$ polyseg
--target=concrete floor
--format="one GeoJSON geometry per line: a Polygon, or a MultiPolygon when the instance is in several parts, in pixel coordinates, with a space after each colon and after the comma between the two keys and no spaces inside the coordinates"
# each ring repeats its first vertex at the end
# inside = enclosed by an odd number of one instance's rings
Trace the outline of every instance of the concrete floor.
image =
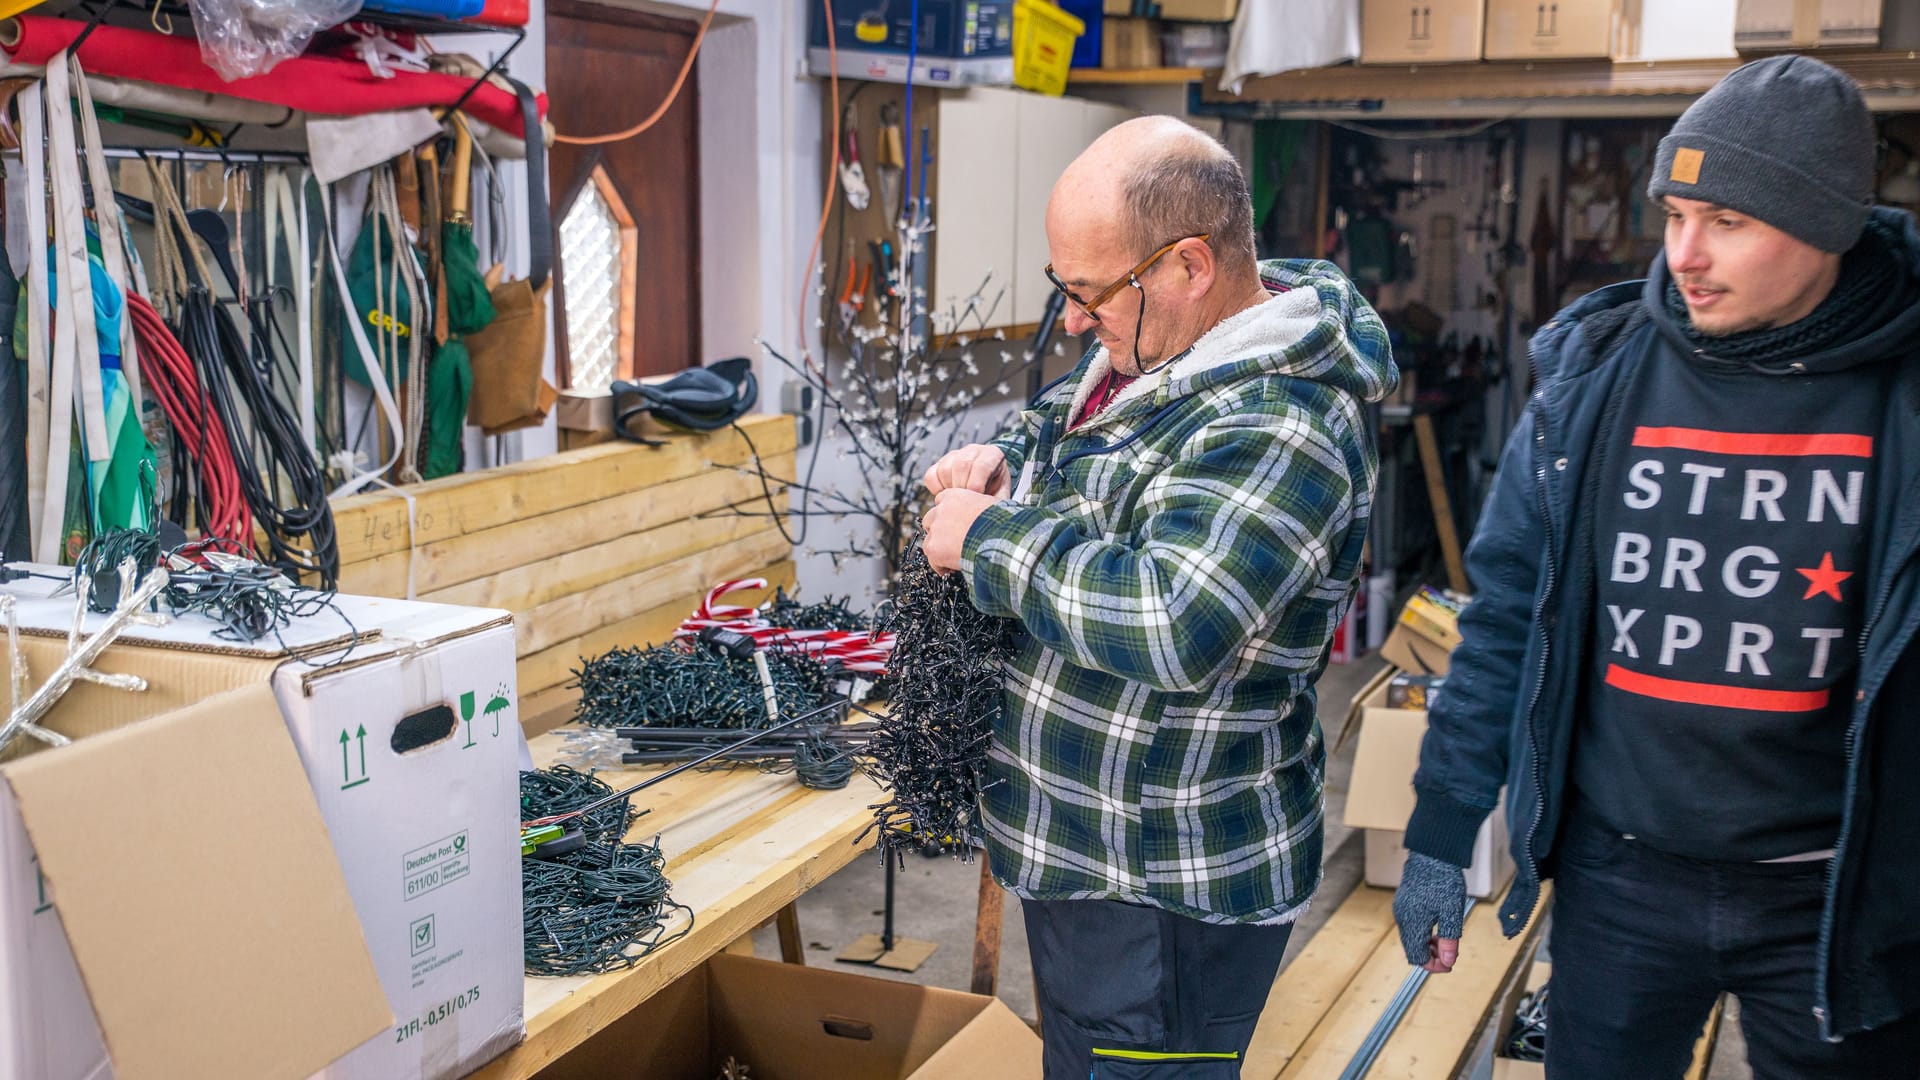
{"type": "MultiPolygon", "coordinates": [[[[934,954],[912,973],[835,962],[835,956],[861,934],[881,932],[885,871],[876,856],[859,860],[804,895],[799,902],[799,921],[808,964],[862,972],[877,977],[962,990],[970,984],[979,865],[948,858],[911,858],[896,880],[896,936],[936,943],[934,954]]],[[[1343,825],[1346,795],[1353,765],[1354,739],[1329,755],[1326,780],[1327,824],[1325,874],[1317,902],[1300,921],[1287,949],[1289,963],[1362,877],[1361,835],[1343,825]]],[[[1005,905],[998,997],[1030,1024],[1037,1020],[1030,961],[1018,901],[1009,896],[1005,905]]],[[[1319,686],[1325,724],[1336,728],[1351,696],[1378,670],[1378,661],[1369,659],[1353,665],[1330,665],[1319,686]]],[[[1730,1003],[1708,1080],[1751,1080],[1737,1021],[1737,1003],[1730,1003]]],[[[780,956],[775,930],[769,925],[755,934],[755,954],[773,960],[780,956]]]]}

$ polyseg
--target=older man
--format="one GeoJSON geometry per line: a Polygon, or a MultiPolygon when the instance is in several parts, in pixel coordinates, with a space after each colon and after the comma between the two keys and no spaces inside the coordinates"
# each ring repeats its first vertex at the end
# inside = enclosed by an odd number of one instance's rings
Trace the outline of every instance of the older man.
{"type": "Polygon", "coordinates": [[[1177,120],[1150,117],[1104,134],[1058,180],[1048,209],[1049,277],[1068,298],[1067,331],[1094,334],[1099,344],[995,443],[958,449],[929,470],[925,550],[934,566],[961,572],[978,609],[1019,621],[1025,633],[1009,674],[1007,715],[995,732],[982,810],[995,877],[1022,899],[1040,995],[1049,1079],[1235,1077],[1291,931],[1321,878],[1323,746],[1313,695],[1332,634],[1353,596],[1368,528],[1376,455],[1363,404],[1388,394],[1397,379],[1380,321],[1337,269],[1320,262],[1255,260],[1249,193],[1240,167],[1216,142],[1177,120]]]}
{"type": "Polygon", "coordinates": [[[1688,109],[1658,146],[1647,193],[1666,213],[1665,245],[1647,280],[1603,288],[1553,317],[1532,342],[1540,387],[1508,445],[1467,561],[1478,592],[1461,619],[1463,638],[1422,748],[1396,911],[1409,961],[1443,973],[1459,958],[1463,879],[1476,832],[1504,783],[1518,877],[1500,915],[1509,935],[1525,926],[1545,876],[1556,879],[1547,1075],[1568,1080],[1679,1077],[1717,996],[1735,994],[1756,1077],[1916,1077],[1920,1066],[1920,797],[1919,661],[1913,644],[1920,612],[1920,241],[1909,213],[1872,208],[1876,137],[1866,105],[1849,76],[1812,58],[1783,55],[1740,67],[1688,109]]]}

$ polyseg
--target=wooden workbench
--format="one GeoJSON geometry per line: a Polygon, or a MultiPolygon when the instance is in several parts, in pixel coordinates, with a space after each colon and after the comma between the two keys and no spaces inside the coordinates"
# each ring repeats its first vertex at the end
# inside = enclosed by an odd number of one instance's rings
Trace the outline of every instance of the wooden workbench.
{"type": "MultiPolygon", "coordinates": [[[[1393,891],[1361,885],[1350,895],[1278,976],[1242,1067],[1245,1080],[1313,1080],[1340,1075],[1410,971],[1393,923],[1393,891]]],[[[1477,903],[1465,922],[1459,963],[1449,975],[1429,979],[1367,1074],[1375,1080],[1448,1080],[1471,1074],[1473,1052],[1485,1026],[1499,1009],[1503,990],[1523,976],[1541,932],[1552,889],[1547,884],[1533,918],[1519,936],[1508,940],[1500,931],[1496,900],[1477,903]]]]}
{"type": "MultiPolygon", "coordinates": [[[[667,986],[767,921],[809,889],[872,848],[872,838],[854,842],[870,821],[880,788],[860,773],[839,792],[804,789],[792,775],[768,775],[750,767],[718,772],[689,771],[637,796],[633,807],[652,811],[635,822],[630,840],[661,838],[674,900],[693,908],[693,927],[686,937],[663,947],[629,970],[588,977],[525,979],[526,1040],[475,1075],[486,1080],[530,1077],[667,986]]],[[[561,761],[581,765],[568,751],[567,728],[530,739],[534,763],[542,767],[561,761]]],[[[602,768],[600,776],[619,789],[665,766],[602,768]]],[[[685,920],[676,920],[668,929],[676,932],[685,920]]]]}

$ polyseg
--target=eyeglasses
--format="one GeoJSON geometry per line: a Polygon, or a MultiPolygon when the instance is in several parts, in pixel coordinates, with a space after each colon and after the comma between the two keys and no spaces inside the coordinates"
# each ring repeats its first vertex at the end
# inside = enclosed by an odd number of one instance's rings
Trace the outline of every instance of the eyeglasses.
{"type": "Polygon", "coordinates": [[[1139,275],[1146,273],[1155,263],[1185,240],[1196,239],[1204,242],[1210,238],[1210,232],[1177,239],[1161,247],[1118,279],[1095,294],[1091,299],[1083,300],[1072,291],[1057,275],[1051,263],[1047,264],[1044,269],[1046,276],[1058,291],[1082,310],[1085,315],[1097,323],[1102,322],[1096,310],[1109,301],[1126,286],[1135,282],[1139,275]]]}

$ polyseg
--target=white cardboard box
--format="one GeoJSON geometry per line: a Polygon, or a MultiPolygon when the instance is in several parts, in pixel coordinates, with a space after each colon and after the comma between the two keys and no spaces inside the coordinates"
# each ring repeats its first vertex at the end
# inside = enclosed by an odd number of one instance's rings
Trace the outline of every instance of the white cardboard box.
{"type": "MultiPolygon", "coordinates": [[[[526,743],[518,721],[512,619],[506,612],[343,595],[337,601],[362,638],[344,663],[329,669],[286,659],[277,643],[235,647],[186,619],[163,628],[133,628],[94,666],[144,676],[151,688],[138,696],[81,683],[68,692],[46,724],[71,736],[92,736],[232,687],[269,683],[316,800],[395,1024],[315,1075],[326,1078],[453,1078],[469,1073],[519,1041],[524,1032],[517,796],[526,743]],[[394,750],[393,735],[404,724],[407,730],[444,730],[444,736],[404,752],[394,750]]],[[[56,912],[40,911],[33,852],[11,798],[0,798],[0,1080],[101,1080],[112,1076],[101,1031],[56,912]]],[[[70,602],[39,599],[15,583],[23,629],[63,632],[70,602]]],[[[283,635],[293,650],[343,638],[346,624],[326,614],[283,635]]],[[[35,684],[56,664],[62,642],[27,638],[35,684]]]]}
{"type": "Polygon", "coordinates": [[[105,1043],[59,916],[48,895],[38,862],[10,789],[0,783],[0,909],[7,914],[0,918],[0,1080],[104,1080],[112,1075],[105,1043]],[[21,992],[7,993],[7,983],[13,983],[21,992]]]}
{"type": "Polygon", "coordinates": [[[395,1019],[395,1026],[322,1071],[327,1080],[388,1080],[399,1077],[452,1078],[467,1074],[519,1042],[524,1035],[522,914],[517,780],[523,739],[517,711],[512,617],[500,611],[420,604],[381,626],[382,642],[337,667],[317,669],[295,660],[275,671],[274,690],[320,806],[395,1019]]]}
{"type": "MultiPolygon", "coordinates": [[[[1427,725],[1426,711],[1384,708],[1386,685],[1382,681],[1365,701],[1345,815],[1346,825],[1365,830],[1365,881],[1371,886],[1397,888],[1406,856],[1403,831],[1416,803],[1412,782],[1427,725]]],[[[1514,873],[1504,806],[1498,804],[1479,828],[1467,874],[1467,894],[1483,899],[1499,894],[1514,873]]]]}

